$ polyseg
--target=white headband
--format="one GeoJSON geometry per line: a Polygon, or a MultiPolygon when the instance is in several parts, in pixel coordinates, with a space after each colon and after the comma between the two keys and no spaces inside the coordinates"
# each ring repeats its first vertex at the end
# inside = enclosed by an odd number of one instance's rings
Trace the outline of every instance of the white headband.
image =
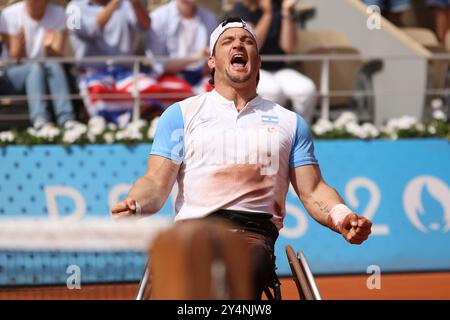
{"type": "Polygon", "coordinates": [[[218,27],[213,31],[210,37],[210,55],[212,56],[217,41],[222,33],[226,30],[230,28],[242,28],[250,33],[255,40],[255,41],[257,45],[256,36],[256,35],[253,29],[247,24],[243,21],[241,19],[240,23],[239,21],[235,21],[226,23],[226,21],[220,23],[218,27]]]}

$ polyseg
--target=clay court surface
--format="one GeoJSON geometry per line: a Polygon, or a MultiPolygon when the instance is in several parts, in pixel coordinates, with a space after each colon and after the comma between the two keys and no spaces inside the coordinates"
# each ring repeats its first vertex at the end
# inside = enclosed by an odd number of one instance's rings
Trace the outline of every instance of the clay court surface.
{"type": "MultiPolygon", "coordinates": [[[[332,276],[317,276],[316,280],[323,299],[339,300],[344,299],[422,299],[450,299],[450,271],[440,273],[419,273],[385,274],[381,277],[381,290],[368,290],[366,284],[368,275],[332,276]]],[[[0,299],[134,299],[138,284],[118,284],[114,285],[83,285],[81,290],[69,290],[65,288],[55,287],[0,289],[0,299]]],[[[299,299],[294,282],[289,278],[281,278],[283,300],[299,299]]]]}

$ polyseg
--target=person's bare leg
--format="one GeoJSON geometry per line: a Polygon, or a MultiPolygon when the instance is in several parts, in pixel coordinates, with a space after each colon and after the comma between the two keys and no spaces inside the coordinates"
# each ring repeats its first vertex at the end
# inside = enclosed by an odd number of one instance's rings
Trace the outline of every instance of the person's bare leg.
{"type": "Polygon", "coordinates": [[[448,27],[448,21],[450,21],[450,12],[443,8],[437,7],[433,7],[431,8],[434,21],[434,25],[436,36],[437,34],[438,40],[442,43],[444,43],[445,39],[445,35],[447,31],[448,27]]]}

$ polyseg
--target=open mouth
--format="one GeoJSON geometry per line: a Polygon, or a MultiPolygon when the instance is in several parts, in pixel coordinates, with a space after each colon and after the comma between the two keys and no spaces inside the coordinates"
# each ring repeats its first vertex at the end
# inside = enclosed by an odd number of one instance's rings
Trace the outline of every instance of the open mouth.
{"type": "Polygon", "coordinates": [[[239,54],[234,54],[231,59],[231,64],[234,68],[239,69],[243,68],[246,66],[247,62],[247,58],[244,54],[238,53],[239,54]]]}

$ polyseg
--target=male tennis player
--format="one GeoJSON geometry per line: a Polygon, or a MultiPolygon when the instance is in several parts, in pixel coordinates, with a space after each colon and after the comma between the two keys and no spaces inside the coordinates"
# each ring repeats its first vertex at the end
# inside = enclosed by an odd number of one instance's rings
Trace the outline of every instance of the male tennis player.
{"type": "Polygon", "coordinates": [[[285,216],[285,200],[290,182],[307,210],[315,220],[343,236],[349,243],[360,244],[367,239],[371,231],[371,222],[367,219],[357,215],[350,210],[336,191],[323,180],[319,166],[314,154],[314,147],[309,128],[300,116],[268,100],[262,99],[256,93],[261,60],[254,31],[242,19],[230,18],[221,23],[210,36],[210,56],[208,62],[215,88],[212,92],[192,97],[170,106],[163,114],[159,122],[145,175],[136,181],[125,200],[121,201],[112,208],[113,216],[150,215],[160,210],[167,198],[177,178],[178,184],[178,194],[175,205],[176,221],[209,217],[220,217],[238,224],[254,250],[256,298],[260,297],[262,289],[274,281],[274,245],[285,216]]]}

